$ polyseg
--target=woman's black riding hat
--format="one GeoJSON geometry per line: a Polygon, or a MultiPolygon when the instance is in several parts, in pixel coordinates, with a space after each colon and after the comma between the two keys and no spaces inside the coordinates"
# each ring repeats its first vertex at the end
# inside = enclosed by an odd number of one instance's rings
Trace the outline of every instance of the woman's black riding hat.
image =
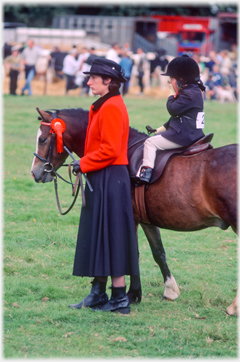
{"type": "Polygon", "coordinates": [[[88,72],[83,72],[83,73],[88,75],[92,74],[108,76],[108,77],[112,78],[121,82],[126,82],[127,80],[128,79],[124,78],[125,72],[123,68],[117,63],[111,60],[103,58],[98,58],[93,61],[91,68],[88,72]]]}

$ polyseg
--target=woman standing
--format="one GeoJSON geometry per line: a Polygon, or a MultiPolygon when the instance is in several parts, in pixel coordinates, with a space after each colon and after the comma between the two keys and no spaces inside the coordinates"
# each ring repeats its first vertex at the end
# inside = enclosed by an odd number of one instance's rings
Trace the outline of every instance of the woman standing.
{"type": "Polygon", "coordinates": [[[127,156],[127,150],[129,130],[129,119],[127,110],[119,91],[121,83],[126,81],[122,67],[114,61],[99,58],[94,61],[89,72],[84,73],[90,75],[88,83],[94,95],[100,95],[100,97],[91,107],[89,115],[89,123],[86,136],[84,157],[79,161],[75,161],[73,165],[75,172],[87,173],[93,188],[93,193],[86,187],[86,206],[82,208],[74,264],[73,275],[94,277],[90,294],[82,302],[69,306],[75,308],[90,307],[95,310],[118,312],[125,314],[131,313],[125,285],[125,275],[139,275],[137,241],[135,231],[131,199],[130,180],[127,168],[128,161],[127,156]],[[111,276],[112,284],[112,293],[109,301],[106,292],[107,276],[111,276]]]}

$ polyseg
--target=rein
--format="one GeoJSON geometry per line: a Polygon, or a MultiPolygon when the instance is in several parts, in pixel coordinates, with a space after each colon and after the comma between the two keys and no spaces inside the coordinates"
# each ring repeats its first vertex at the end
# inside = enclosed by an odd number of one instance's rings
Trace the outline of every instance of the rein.
{"type": "MultiPolygon", "coordinates": [[[[75,183],[72,182],[72,176],[71,167],[72,163],[66,164],[61,165],[64,166],[68,166],[68,170],[70,182],[65,179],[57,173],[53,166],[51,162],[52,160],[53,148],[55,137],[55,132],[51,129],[50,131],[51,135],[51,139],[48,151],[45,158],[41,157],[34,151],[34,156],[44,163],[44,168],[43,173],[47,172],[51,174],[54,178],[54,185],[56,198],[58,209],[61,215],[66,215],[73,207],[75,203],[79,193],[80,188],[81,186],[82,203],[82,207],[85,207],[86,203],[84,190],[82,178],[82,173],[80,172],[77,173],[75,183]],[[57,177],[64,181],[72,186],[72,196],[74,196],[74,200],[68,209],[64,212],[62,212],[59,199],[58,192],[57,177]]],[[[42,121],[39,123],[46,126],[51,127],[51,123],[42,121]]],[[[57,119],[57,113],[56,110],[53,114],[53,119],[57,119]]],[[[43,118],[41,114],[42,120],[43,118]]]]}
{"type": "MultiPolygon", "coordinates": [[[[55,192],[58,209],[61,215],[66,215],[73,207],[75,203],[78,196],[80,187],[81,187],[82,202],[82,206],[85,207],[86,203],[84,191],[83,187],[82,176],[80,172],[77,173],[76,178],[75,184],[73,185],[71,177],[71,162],[68,166],[69,173],[69,177],[71,181],[72,189],[72,196],[74,196],[74,200],[73,201],[69,208],[64,212],[62,212],[59,199],[58,192],[57,177],[54,177],[54,182],[55,192]]],[[[62,179],[65,181],[67,181],[63,179],[64,178],[60,178],[62,179]]]]}

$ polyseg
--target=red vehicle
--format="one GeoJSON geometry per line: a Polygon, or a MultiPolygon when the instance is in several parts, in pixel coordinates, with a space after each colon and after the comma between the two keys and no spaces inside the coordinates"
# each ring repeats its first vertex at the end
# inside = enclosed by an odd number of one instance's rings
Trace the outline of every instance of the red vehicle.
{"type": "MultiPolygon", "coordinates": [[[[220,36],[222,32],[222,28],[229,22],[229,14],[220,14],[216,17],[181,16],[155,15],[151,17],[159,20],[158,27],[158,32],[159,38],[167,41],[167,37],[176,38],[176,52],[178,56],[184,53],[199,53],[205,56],[209,54],[209,51],[214,50],[218,51],[222,49],[216,49],[221,44],[220,36]]],[[[231,14],[231,30],[233,30],[234,24],[235,21],[235,41],[237,36],[236,23],[237,25],[237,14],[231,14]]]]}

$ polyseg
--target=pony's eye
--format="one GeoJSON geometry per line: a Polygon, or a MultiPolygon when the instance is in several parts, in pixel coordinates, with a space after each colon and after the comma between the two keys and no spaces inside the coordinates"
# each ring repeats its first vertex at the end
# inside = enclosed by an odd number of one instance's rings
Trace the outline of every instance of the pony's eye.
{"type": "Polygon", "coordinates": [[[39,140],[39,142],[42,146],[45,142],[46,144],[47,138],[40,137],[39,140]]]}

